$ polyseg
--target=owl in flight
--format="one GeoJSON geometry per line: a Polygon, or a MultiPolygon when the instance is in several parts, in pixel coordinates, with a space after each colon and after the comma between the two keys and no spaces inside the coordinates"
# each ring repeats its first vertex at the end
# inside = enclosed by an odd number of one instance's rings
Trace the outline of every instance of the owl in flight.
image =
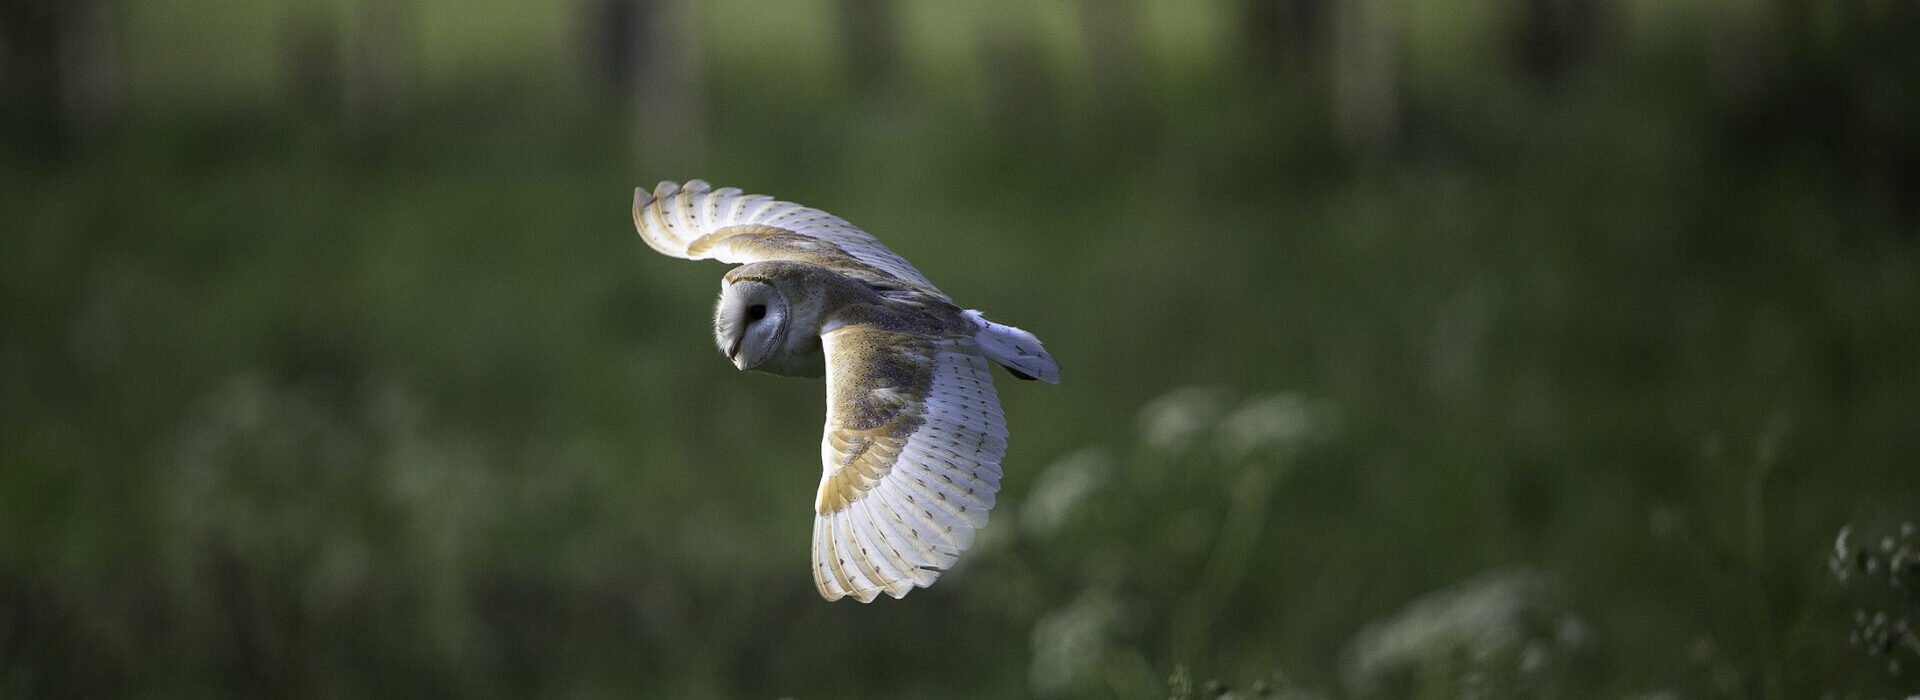
{"type": "Polygon", "coordinates": [[[1020,379],[1058,383],[1058,367],[1034,335],[958,307],[906,261],[865,232],[823,211],[694,180],[682,185],[663,181],[651,193],[637,188],[632,212],[639,235],[656,251],[673,257],[740,264],[724,275],[714,323],[717,347],[739,368],[792,376],[825,377],[827,406],[821,453],[823,472],[815,503],[812,572],[820,594],[832,601],[848,595],[867,603],[883,592],[899,599],[915,586],[927,587],[970,545],[994,504],[1008,434],[989,370],[995,362],[1020,379]]]}

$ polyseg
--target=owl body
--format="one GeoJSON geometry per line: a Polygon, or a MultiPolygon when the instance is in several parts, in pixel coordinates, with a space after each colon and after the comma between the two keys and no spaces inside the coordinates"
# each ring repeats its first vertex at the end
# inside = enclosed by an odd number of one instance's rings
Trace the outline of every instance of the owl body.
{"type": "Polygon", "coordinates": [[[1058,383],[1058,367],[1032,333],[986,320],[979,312],[960,308],[902,259],[866,233],[825,212],[692,180],[684,186],[664,182],[651,193],[636,191],[634,215],[637,230],[652,248],[670,256],[744,263],[725,274],[714,320],[715,346],[740,369],[827,379],[827,413],[820,458],[822,477],[815,501],[814,578],[820,593],[831,601],[848,595],[866,603],[882,592],[897,598],[932,583],[970,544],[994,503],[1008,434],[989,370],[997,362],[1015,377],[1058,383]]]}
{"type": "Polygon", "coordinates": [[[751,292],[737,292],[757,283],[769,286],[785,300],[789,320],[778,332],[773,351],[761,364],[742,367],[786,376],[815,377],[824,375],[825,367],[820,336],[842,326],[860,325],[949,338],[972,337],[993,326],[974,311],[963,310],[944,299],[905,290],[878,289],[859,279],[846,276],[826,267],[805,262],[777,261],[746,264],[723,276],[721,297],[715,312],[716,343],[726,354],[745,314],[729,313],[734,309],[752,307],[751,292]],[[728,303],[741,295],[749,297],[734,303],[728,303]]]}

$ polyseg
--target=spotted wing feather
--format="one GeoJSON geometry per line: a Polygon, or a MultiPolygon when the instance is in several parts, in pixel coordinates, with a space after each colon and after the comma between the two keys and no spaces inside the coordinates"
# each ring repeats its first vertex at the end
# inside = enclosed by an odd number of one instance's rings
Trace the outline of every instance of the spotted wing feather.
{"type": "Polygon", "coordinates": [[[813,546],[815,579],[821,595],[832,601],[848,595],[866,603],[882,592],[899,599],[915,586],[928,586],[973,543],[975,532],[986,524],[999,484],[1008,434],[986,360],[972,338],[939,338],[862,326],[845,326],[822,335],[827,357],[828,412],[822,444],[823,475],[817,496],[813,546]]]}
{"type": "Polygon", "coordinates": [[[651,193],[637,188],[632,212],[639,235],[655,250],[666,255],[694,260],[713,259],[733,264],[775,260],[796,260],[830,267],[878,286],[908,288],[945,297],[906,260],[885,247],[878,239],[838,217],[816,209],[762,195],[747,195],[737,188],[715,189],[699,179],[681,185],[670,181],[661,182],[651,193]]]}

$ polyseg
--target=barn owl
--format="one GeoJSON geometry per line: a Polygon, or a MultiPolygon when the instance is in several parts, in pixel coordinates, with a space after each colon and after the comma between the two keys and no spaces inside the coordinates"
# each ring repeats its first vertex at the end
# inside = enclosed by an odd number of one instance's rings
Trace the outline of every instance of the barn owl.
{"type": "Polygon", "coordinates": [[[823,211],[694,180],[682,185],[663,181],[651,193],[637,188],[632,212],[639,235],[656,251],[674,257],[739,264],[723,276],[714,322],[716,346],[739,369],[808,377],[825,376],[827,402],[812,546],[813,574],[819,593],[829,601],[848,596],[869,603],[882,591],[898,599],[915,587],[927,587],[969,547],[994,505],[1008,433],[989,370],[995,362],[1020,379],[1058,383],[1058,366],[1031,332],[986,320],[978,311],[961,309],[905,260],[860,229],[823,211]]]}

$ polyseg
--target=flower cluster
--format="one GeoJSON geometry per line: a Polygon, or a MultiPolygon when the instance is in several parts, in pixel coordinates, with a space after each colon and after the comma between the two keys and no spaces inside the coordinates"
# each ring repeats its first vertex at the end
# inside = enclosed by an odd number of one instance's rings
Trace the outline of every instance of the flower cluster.
{"type": "Polygon", "coordinates": [[[1494,572],[1420,598],[1395,615],[1365,627],[1350,644],[1343,659],[1343,677],[1355,697],[1405,697],[1420,689],[1453,688],[1452,694],[1469,697],[1543,694],[1561,669],[1589,647],[1592,634],[1590,623],[1560,605],[1559,586],[1549,574],[1530,570],[1494,572]]]}
{"type": "Polygon", "coordinates": [[[1849,638],[1850,645],[1873,659],[1883,660],[1890,675],[1900,675],[1904,670],[1903,658],[1920,660],[1920,634],[1915,630],[1914,613],[1920,606],[1920,548],[1917,543],[1915,523],[1908,522],[1898,526],[1897,531],[1863,543],[1855,543],[1852,525],[1841,528],[1828,563],[1829,571],[1840,585],[1858,593],[1865,600],[1853,610],[1853,623],[1849,638]],[[1883,580],[1886,587],[1872,585],[1883,580]]]}

